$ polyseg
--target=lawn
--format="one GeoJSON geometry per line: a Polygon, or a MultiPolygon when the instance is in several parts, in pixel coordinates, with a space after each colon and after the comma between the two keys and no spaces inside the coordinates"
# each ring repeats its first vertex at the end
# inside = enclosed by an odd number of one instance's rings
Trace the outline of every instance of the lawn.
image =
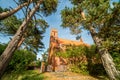
{"type": "Polygon", "coordinates": [[[44,80],[46,78],[43,76],[44,75],[40,73],[36,70],[29,70],[27,71],[23,71],[18,73],[16,72],[17,73],[13,72],[8,74],[7,72],[4,76],[3,76],[1,80],[44,80]]]}

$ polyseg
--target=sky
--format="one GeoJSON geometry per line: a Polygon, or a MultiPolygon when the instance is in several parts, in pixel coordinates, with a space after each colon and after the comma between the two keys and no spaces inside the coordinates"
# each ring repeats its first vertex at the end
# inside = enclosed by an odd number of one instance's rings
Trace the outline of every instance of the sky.
{"type": "MultiPolygon", "coordinates": [[[[70,7],[72,6],[70,2],[68,1],[70,0],[59,0],[59,5],[58,5],[56,13],[54,13],[51,15],[47,17],[43,17],[43,19],[45,19],[48,23],[50,27],[46,29],[46,33],[44,35],[44,39],[42,40],[45,46],[45,49],[41,52],[38,53],[37,57],[41,57],[41,54],[49,48],[49,41],[50,35],[50,31],[52,28],[56,28],[58,31],[58,36],[61,38],[73,40],[76,40],[76,36],[75,35],[71,35],[70,32],[70,30],[68,29],[63,29],[60,25],[62,24],[60,12],[62,12],[60,11],[66,7],[64,6],[70,7]]],[[[88,44],[92,44],[94,43],[91,37],[91,36],[88,31],[83,31],[81,34],[81,36],[84,42],[88,44]]],[[[15,3],[11,0],[0,0],[0,6],[4,8],[9,8],[11,5],[13,8],[16,7],[15,3]]],[[[1,33],[0,35],[0,42],[5,43],[9,41],[9,37],[6,36],[5,38],[1,33]]],[[[22,17],[23,15],[19,12],[15,14],[19,17],[22,17]]],[[[117,0],[111,0],[114,1],[119,1],[117,0]]]]}

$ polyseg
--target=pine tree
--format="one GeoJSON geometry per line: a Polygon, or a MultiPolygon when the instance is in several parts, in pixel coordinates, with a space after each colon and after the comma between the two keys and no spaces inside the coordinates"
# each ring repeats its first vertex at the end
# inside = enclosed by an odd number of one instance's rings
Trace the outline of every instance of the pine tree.
{"type": "Polygon", "coordinates": [[[18,45],[20,41],[23,36],[23,35],[28,27],[27,26],[32,19],[32,18],[35,14],[35,13],[40,11],[42,14],[42,12],[47,16],[51,14],[53,14],[51,13],[56,11],[56,9],[58,1],[56,0],[34,0],[37,2],[35,3],[34,4],[33,9],[29,10],[28,15],[27,13],[26,17],[20,26],[16,33],[13,37],[11,41],[9,43],[5,50],[0,57],[0,78],[1,78],[6,68],[12,57],[14,52],[18,47],[18,45]]]}
{"type": "MultiPolygon", "coordinates": [[[[116,80],[119,75],[118,71],[117,71],[114,63],[113,60],[106,47],[103,47],[103,43],[104,41],[103,37],[99,36],[100,33],[102,29],[106,29],[104,28],[109,27],[115,25],[117,25],[112,21],[116,19],[116,17],[115,16],[120,14],[119,9],[119,8],[117,5],[118,9],[117,7],[118,12],[117,13],[115,12],[116,10],[115,11],[116,6],[113,7],[115,8],[111,8],[110,3],[109,5],[110,1],[108,0],[96,0],[98,1],[94,0],[90,1],[91,0],[70,0],[71,2],[74,6],[73,8],[67,8],[67,6],[64,10],[63,9],[61,13],[62,15],[62,22],[63,20],[62,26],[65,27],[69,27],[72,32],[74,33],[79,32],[77,31],[82,29],[80,28],[83,28],[89,31],[98,49],[98,53],[99,53],[104,67],[106,71],[106,72],[111,80],[116,80]],[[112,22],[113,24],[111,25],[112,22]]],[[[119,17],[120,19],[120,16],[118,16],[119,17]]]]}

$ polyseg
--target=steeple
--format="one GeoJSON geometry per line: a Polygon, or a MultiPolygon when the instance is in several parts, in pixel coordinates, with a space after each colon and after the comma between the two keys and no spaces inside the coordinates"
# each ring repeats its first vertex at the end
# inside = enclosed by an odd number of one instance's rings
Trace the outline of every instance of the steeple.
{"type": "Polygon", "coordinates": [[[51,32],[50,36],[57,38],[58,37],[58,33],[57,29],[53,28],[52,30],[51,28],[51,32]]]}

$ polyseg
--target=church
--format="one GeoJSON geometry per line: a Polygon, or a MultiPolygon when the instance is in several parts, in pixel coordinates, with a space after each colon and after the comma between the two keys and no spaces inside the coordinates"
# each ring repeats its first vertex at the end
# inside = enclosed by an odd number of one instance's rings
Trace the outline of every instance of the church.
{"type": "Polygon", "coordinates": [[[80,41],[71,40],[60,38],[58,37],[58,33],[57,29],[51,29],[50,36],[49,50],[48,55],[48,69],[46,70],[51,71],[65,71],[68,63],[67,64],[67,60],[61,57],[59,57],[55,55],[56,53],[54,52],[61,50],[61,51],[65,51],[68,45],[72,45],[77,46],[81,45],[86,46],[90,46],[88,44],[84,43],[82,39],[78,40],[80,41]]]}

